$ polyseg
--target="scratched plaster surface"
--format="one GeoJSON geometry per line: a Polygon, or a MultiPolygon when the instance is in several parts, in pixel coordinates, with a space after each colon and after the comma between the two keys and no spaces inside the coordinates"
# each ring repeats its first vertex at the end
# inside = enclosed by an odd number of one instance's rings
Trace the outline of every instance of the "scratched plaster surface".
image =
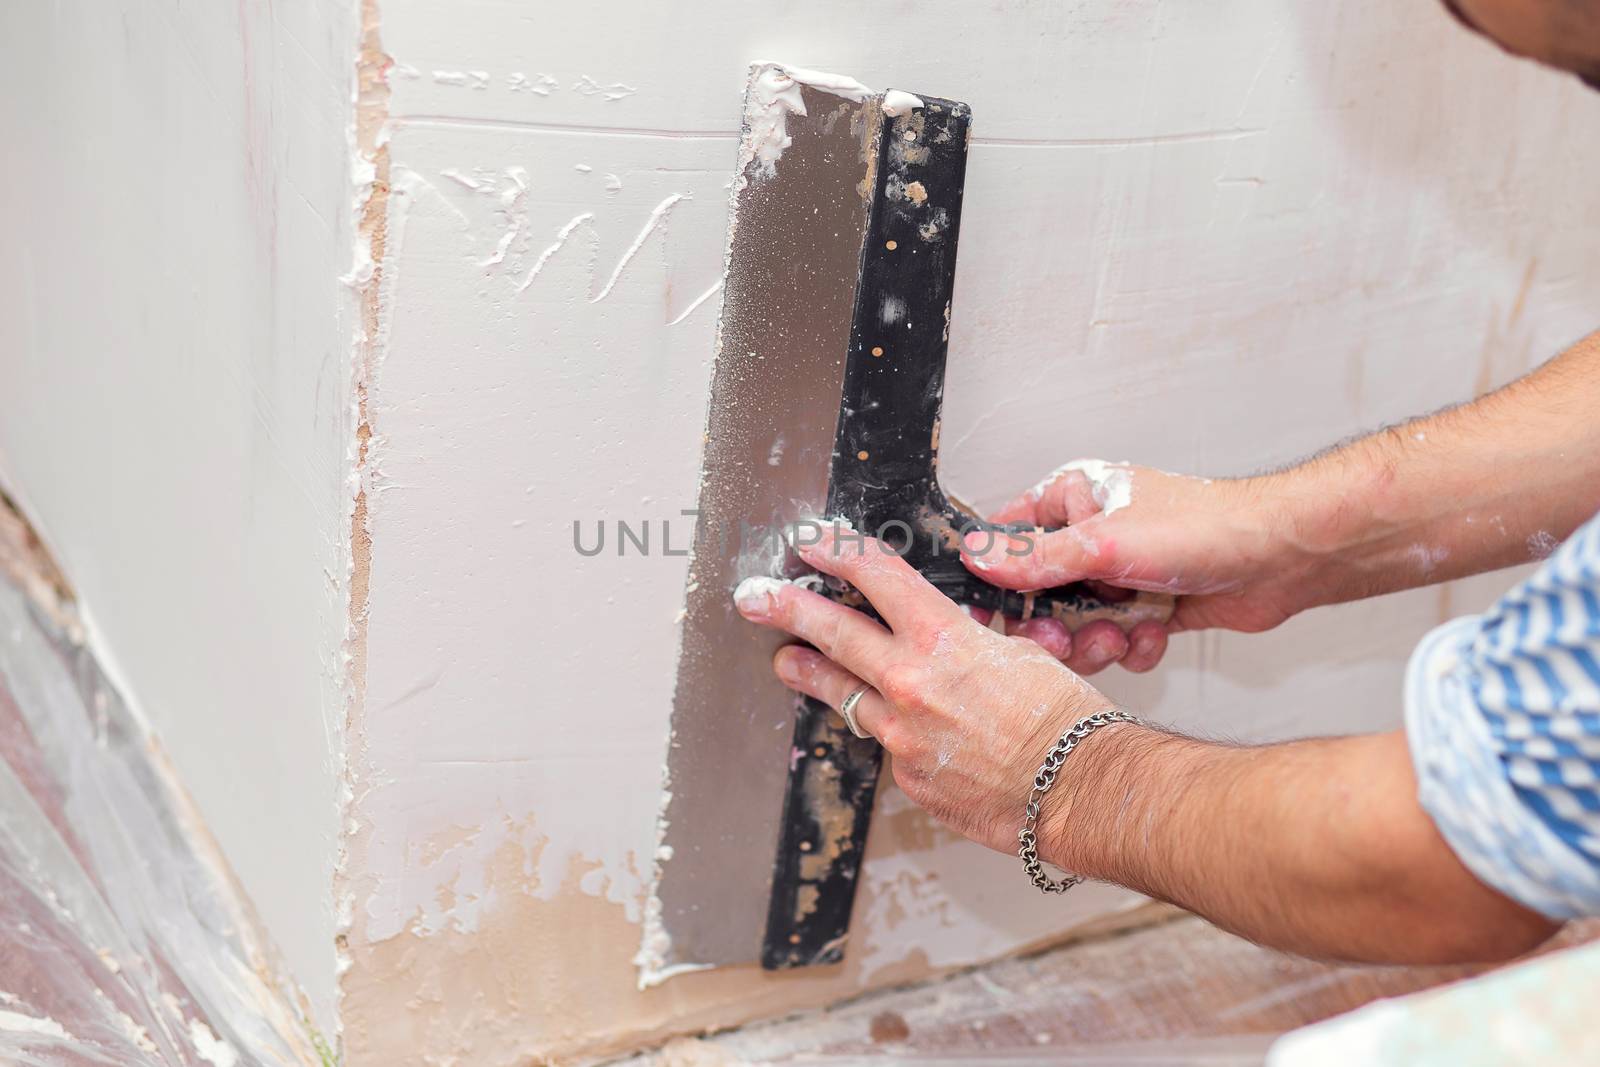
{"type": "MultiPolygon", "coordinates": [[[[1012,861],[952,840],[888,790],[873,834],[849,963],[837,970],[772,977],[744,969],[687,975],[638,994],[633,973],[672,686],[685,560],[663,550],[684,547],[695,487],[743,67],[765,55],[973,103],[976,125],[952,334],[943,469],[962,495],[989,504],[1080,453],[1223,475],[1286,460],[1348,434],[1506,380],[1593,326],[1600,301],[1600,250],[1575,219],[1597,220],[1595,101],[1564,80],[1500,57],[1425,4],[1283,2],[949,6],[824,4],[756,11],[743,4],[586,6],[537,13],[485,0],[449,5],[399,0],[378,5],[388,68],[389,194],[380,335],[371,368],[370,565],[364,701],[355,714],[344,1015],[349,1062],[498,1062],[626,1047],[676,1029],[731,1023],[1014,951],[1130,903],[1098,886],[1059,901],[1028,892],[1012,861]],[[573,550],[573,522],[609,525],[614,540],[592,559],[573,550]],[[616,554],[617,519],[652,525],[652,552],[616,554]]],[[[1110,692],[1150,716],[1214,734],[1261,737],[1382,727],[1397,723],[1400,672],[1411,642],[1442,617],[1484,603],[1502,582],[1489,579],[1320,614],[1263,637],[1187,636],[1156,676],[1106,679],[1110,692]]]]}

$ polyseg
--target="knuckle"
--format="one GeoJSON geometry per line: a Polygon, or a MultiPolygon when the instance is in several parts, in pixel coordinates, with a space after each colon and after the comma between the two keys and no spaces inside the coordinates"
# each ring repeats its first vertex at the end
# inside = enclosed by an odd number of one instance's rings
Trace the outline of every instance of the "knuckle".
{"type": "Polygon", "coordinates": [[[800,598],[794,596],[792,590],[785,588],[773,593],[769,599],[769,618],[787,629],[804,619],[804,612],[798,603],[800,598]]]}
{"type": "Polygon", "coordinates": [[[1051,534],[1044,556],[1051,565],[1080,573],[1081,577],[1073,580],[1092,580],[1099,565],[1100,548],[1095,524],[1101,520],[1101,516],[1098,513],[1065,525],[1051,534]]]}
{"type": "Polygon", "coordinates": [[[887,666],[882,673],[880,691],[890,703],[902,708],[916,707],[921,705],[927,680],[927,672],[920,665],[904,662],[896,662],[887,666]]]}
{"type": "Polygon", "coordinates": [[[1108,574],[1115,573],[1122,564],[1120,555],[1116,549],[1116,538],[1110,535],[1102,536],[1097,526],[1080,524],[1067,527],[1066,533],[1070,539],[1070,546],[1082,562],[1083,569],[1108,574]]]}
{"type": "Polygon", "coordinates": [[[879,742],[896,760],[894,766],[897,782],[903,765],[912,756],[903,719],[891,712],[886,714],[878,725],[876,735],[879,742]]]}
{"type": "Polygon", "coordinates": [[[896,761],[896,766],[903,766],[908,770],[925,778],[924,766],[928,761],[928,745],[924,732],[914,718],[890,710],[881,720],[877,735],[879,742],[896,761]]]}
{"type": "Polygon", "coordinates": [[[826,554],[841,570],[858,571],[867,563],[868,548],[864,538],[854,534],[836,534],[824,542],[826,554]]]}
{"type": "Polygon", "coordinates": [[[839,577],[849,580],[861,572],[861,558],[858,553],[834,541],[825,552],[829,570],[839,577]]]}
{"type": "Polygon", "coordinates": [[[851,663],[857,661],[861,646],[860,638],[840,620],[832,627],[827,650],[830,659],[843,663],[851,663]]]}
{"type": "Polygon", "coordinates": [[[904,562],[874,542],[869,545],[857,559],[855,573],[857,577],[870,583],[875,581],[880,585],[897,572],[897,566],[904,562]]]}
{"type": "Polygon", "coordinates": [[[1055,544],[1060,535],[1033,533],[1020,540],[1018,551],[993,562],[993,566],[1003,574],[1020,579],[1027,579],[1043,573],[1052,566],[1056,551],[1055,544]]]}
{"type": "Polygon", "coordinates": [[[808,635],[819,648],[831,658],[839,659],[839,651],[848,643],[848,634],[844,624],[844,616],[837,611],[830,611],[811,628],[808,635]]]}
{"type": "Polygon", "coordinates": [[[1035,543],[1035,550],[1027,559],[1027,563],[1034,568],[1062,568],[1076,556],[1075,543],[1080,545],[1084,535],[1075,527],[1068,528],[1040,536],[1035,543]]]}

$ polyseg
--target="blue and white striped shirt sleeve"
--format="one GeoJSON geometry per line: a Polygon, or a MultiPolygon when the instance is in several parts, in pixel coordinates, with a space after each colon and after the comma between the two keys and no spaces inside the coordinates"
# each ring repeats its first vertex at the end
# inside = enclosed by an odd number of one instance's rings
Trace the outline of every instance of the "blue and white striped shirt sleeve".
{"type": "Polygon", "coordinates": [[[1457,619],[1427,634],[1410,659],[1406,687],[1406,727],[1422,804],[1458,857],[1480,880],[1524,905],[1555,920],[1600,914],[1600,515],[1571,536],[1529,579],[1513,588],[1486,614],[1457,619]]]}

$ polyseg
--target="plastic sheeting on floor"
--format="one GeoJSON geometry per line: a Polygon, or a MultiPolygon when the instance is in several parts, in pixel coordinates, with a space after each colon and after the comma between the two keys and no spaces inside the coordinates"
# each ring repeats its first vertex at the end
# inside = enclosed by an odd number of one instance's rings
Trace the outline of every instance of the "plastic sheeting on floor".
{"type": "Polygon", "coordinates": [[[326,1059],[275,959],[149,732],[119,697],[87,651],[75,644],[0,571],[0,1062],[20,1067],[313,1065],[326,1059]]]}

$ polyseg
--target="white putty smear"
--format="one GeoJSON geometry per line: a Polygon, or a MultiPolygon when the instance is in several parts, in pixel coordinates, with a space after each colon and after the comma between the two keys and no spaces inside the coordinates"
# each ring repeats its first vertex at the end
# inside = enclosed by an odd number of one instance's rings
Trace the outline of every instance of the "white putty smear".
{"type": "MultiPolygon", "coordinates": [[[[637,989],[641,992],[664,981],[677,971],[665,963],[672,946],[671,938],[663,923],[663,906],[657,892],[662,876],[662,865],[670,859],[673,851],[670,846],[658,843],[653,862],[648,894],[642,907],[641,944],[632,961],[637,969],[637,989]]],[[[662,768],[663,786],[658,801],[656,816],[656,834],[659,843],[665,838],[670,825],[667,814],[672,797],[670,768],[664,763],[662,768]]]]}
{"type": "Polygon", "coordinates": [[[924,107],[924,101],[913,94],[901,90],[891,89],[885,92],[881,105],[883,113],[892,118],[897,118],[909,114],[912,110],[924,107]]]}
{"type": "Polygon", "coordinates": [[[190,1019],[188,1025],[190,1041],[199,1057],[214,1067],[238,1067],[239,1055],[230,1044],[217,1036],[201,1019],[190,1019]]]}
{"type": "MultiPolygon", "coordinates": [[[[670,964],[665,961],[673,942],[662,921],[662,903],[652,890],[645,904],[641,947],[632,961],[638,970],[636,988],[641,992],[659,985],[678,975],[711,969],[713,964],[690,962],[670,964]]],[[[665,856],[658,855],[654,884],[660,881],[660,863],[670,858],[670,854],[665,856]]],[[[664,792],[665,796],[670,800],[671,792],[664,792]]]]}
{"type": "Polygon", "coordinates": [[[1449,556],[1449,549],[1443,546],[1432,546],[1419,542],[1410,546],[1406,551],[1406,557],[1424,577],[1431,575],[1449,556]]]}
{"type": "Polygon", "coordinates": [[[1073,471],[1081,472],[1089,482],[1093,498],[1100,507],[1102,515],[1109,515],[1131,504],[1133,491],[1133,472],[1128,462],[1115,463],[1094,459],[1078,459],[1062,465],[1027,492],[1031,499],[1038,500],[1049,486],[1066,473],[1073,471]]]}
{"type": "Polygon", "coordinates": [[[851,77],[762,60],[758,60],[756,65],[768,65],[779,68],[792,81],[832,93],[854,102],[861,102],[874,93],[873,89],[851,77]]]}
{"type": "Polygon", "coordinates": [[[747,96],[746,121],[749,131],[747,143],[753,158],[759,162],[763,173],[770,176],[776,173],[776,163],[793,141],[786,131],[789,115],[807,116],[801,92],[802,85],[825,91],[859,104],[875,91],[850,77],[764,60],[757,60],[751,65],[750,90],[747,96]]]}
{"type": "Polygon", "coordinates": [[[734,591],[733,597],[735,604],[741,607],[759,606],[764,599],[775,596],[784,587],[793,584],[788,580],[764,576],[756,576],[743,579],[734,591]]]}
{"type": "Polygon", "coordinates": [[[842,516],[829,516],[801,515],[782,529],[785,541],[791,549],[798,551],[802,546],[799,539],[799,532],[802,527],[821,530],[827,530],[838,536],[859,534],[849,519],[842,516]]]}
{"type": "Polygon", "coordinates": [[[1531,561],[1541,561],[1549,557],[1560,546],[1560,541],[1547,530],[1540,529],[1527,538],[1526,543],[1531,561]]]}
{"type": "Polygon", "coordinates": [[[48,1017],[36,1017],[16,1012],[0,1011],[0,1031],[12,1033],[31,1034],[63,1041],[76,1041],[55,1019],[48,1017]]]}

